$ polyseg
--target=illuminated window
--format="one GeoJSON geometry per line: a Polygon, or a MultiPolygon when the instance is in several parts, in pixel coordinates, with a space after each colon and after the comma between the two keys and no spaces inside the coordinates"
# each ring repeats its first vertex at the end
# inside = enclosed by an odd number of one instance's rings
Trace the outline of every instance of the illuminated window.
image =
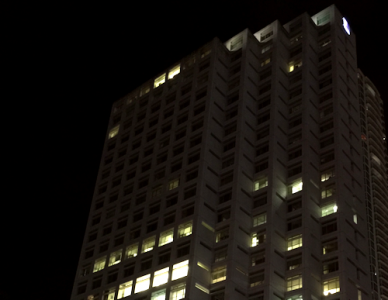
{"type": "Polygon", "coordinates": [[[120,299],[128,296],[131,295],[133,282],[132,280],[127,282],[126,282],[120,285],[119,288],[117,299],[120,299]]]}
{"type": "Polygon", "coordinates": [[[358,221],[357,214],[354,214],[353,217],[353,221],[356,225],[358,221]]]}
{"type": "Polygon", "coordinates": [[[136,281],[135,289],[134,293],[138,293],[149,289],[150,283],[150,274],[147,274],[147,275],[137,278],[136,281]]]}
{"type": "Polygon", "coordinates": [[[255,183],[254,181],[254,191],[256,191],[263,188],[268,186],[268,178],[264,178],[259,180],[258,179],[255,183]]]}
{"type": "Polygon", "coordinates": [[[253,233],[251,242],[251,246],[254,247],[261,244],[265,242],[266,238],[266,234],[264,233],[253,233]]]}
{"type": "Polygon", "coordinates": [[[180,73],[180,65],[178,65],[176,66],[171,69],[170,70],[168,74],[168,78],[169,80],[174,78],[174,77],[180,73]]]}
{"type": "Polygon", "coordinates": [[[168,282],[169,272],[169,267],[162,269],[155,272],[154,275],[153,284],[152,286],[154,287],[159,286],[168,282]]]}
{"type": "Polygon", "coordinates": [[[178,236],[179,238],[191,235],[192,233],[192,221],[189,221],[189,222],[182,224],[178,226],[178,236]]]}
{"type": "Polygon", "coordinates": [[[253,226],[258,226],[263,224],[266,223],[266,213],[262,213],[264,214],[261,214],[257,216],[253,217],[253,226]]]}
{"type": "Polygon", "coordinates": [[[185,290],[186,284],[184,283],[180,283],[182,284],[175,285],[171,287],[169,300],[176,300],[183,299],[185,296],[185,290]]]}
{"type": "Polygon", "coordinates": [[[213,270],[211,276],[212,280],[211,281],[212,284],[225,280],[226,280],[226,266],[222,267],[220,267],[213,270]]]}
{"type": "Polygon", "coordinates": [[[301,295],[295,295],[293,296],[286,299],[288,300],[303,300],[303,296],[301,295]]]}
{"type": "Polygon", "coordinates": [[[300,179],[296,181],[291,184],[288,189],[289,189],[289,194],[293,194],[298,192],[302,190],[303,188],[303,183],[301,179],[300,179]]]}
{"type": "Polygon", "coordinates": [[[156,88],[161,85],[165,83],[166,77],[166,75],[164,74],[155,79],[154,84],[154,88],[156,88]]]}
{"type": "Polygon", "coordinates": [[[295,276],[287,278],[287,291],[290,291],[302,288],[302,275],[298,275],[296,276],[295,276]]]}
{"type": "Polygon", "coordinates": [[[328,180],[333,177],[334,177],[334,171],[335,170],[332,169],[324,171],[321,175],[321,182],[327,181],[328,180]]]}
{"type": "Polygon", "coordinates": [[[169,189],[170,190],[172,190],[178,187],[179,185],[179,179],[175,179],[169,182],[168,190],[169,189]]]}
{"type": "Polygon", "coordinates": [[[163,290],[156,291],[151,294],[151,300],[165,300],[166,298],[166,289],[161,289],[163,290]]]}
{"type": "Polygon", "coordinates": [[[170,243],[173,242],[173,236],[174,232],[173,228],[171,229],[170,229],[161,233],[159,239],[159,247],[170,243]]]}
{"type": "Polygon", "coordinates": [[[155,236],[152,236],[152,237],[145,239],[142,244],[142,253],[143,253],[153,250],[153,249],[155,245],[155,236]]]}
{"type": "Polygon", "coordinates": [[[324,296],[327,296],[331,294],[334,294],[340,291],[340,285],[339,278],[337,277],[323,282],[323,292],[324,296]]]}
{"type": "Polygon", "coordinates": [[[333,185],[326,187],[322,190],[321,195],[322,199],[324,199],[331,196],[335,193],[335,189],[334,185],[333,185]]]}
{"type": "Polygon", "coordinates": [[[110,139],[116,136],[117,136],[117,135],[119,131],[119,125],[118,125],[114,127],[109,131],[108,138],[110,139]]]}
{"type": "Polygon", "coordinates": [[[120,263],[122,258],[122,251],[121,249],[117,251],[111,253],[109,258],[109,262],[108,266],[110,266],[120,263]]]}
{"type": "Polygon", "coordinates": [[[337,203],[331,203],[326,205],[321,208],[322,210],[322,217],[332,214],[337,212],[338,208],[339,207],[335,204],[337,203]]]}
{"type": "Polygon", "coordinates": [[[95,263],[94,264],[93,273],[101,270],[105,268],[106,260],[106,256],[103,256],[103,257],[96,259],[95,263]]]}
{"type": "Polygon", "coordinates": [[[298,61],[293,61],[289,63],[289,72],[292,72],[298,68],[300,68],[302,65],[302,61],[300,60],[296,60],[298,61]]]}
{"type": "Polygon", "coordinates": [[[302,247],[302,234],[300,234],[288,238],[287,241],[287,250],[289,251],[297,248],[302,247]]]}
{"type": "Polygon", "coordinates": [[[128,258],[136,257],[138,253],[138,243],[134,244],[133,244],[127,247],[125,251],[125,256],[126,260],[128,258]]]}
{"type": "Polygon", "coordinates": [[[187,276],[189,267],[188,264],[189,261],[187,260],[183,261],[183,262],[173,265],[172,277],[171,280],[174,280],[187,276]]]}
{"type": "Polygon", "coordinates": [[[112,289],[106,290],[104,291],[102,299],[105,300],[114,300],[115,298],[115,288],[110,288],[112,289]]]}

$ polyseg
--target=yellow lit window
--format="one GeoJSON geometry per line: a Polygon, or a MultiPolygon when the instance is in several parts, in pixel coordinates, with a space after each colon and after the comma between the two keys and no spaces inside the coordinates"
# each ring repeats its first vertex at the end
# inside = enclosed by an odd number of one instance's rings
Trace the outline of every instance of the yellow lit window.
{"type": "Polygon", "coordinates": [[[183,299],[185,296],[185,290],[186,284],[184,283],[180,283],[180,284],[172,286],[170,291],[170,295],[169,300],[176,300],[183,299]]]}
{"type": "Polygon", "coordinates": [[[213,284],[221,281],[226,280],[226,266],[222,267],[221,267],[214,269],[211,275],[212,280],[211,283],[213,284]]]}
{"type": "Polygon", "coordinates": [[[321,176],[321,182],[327,181],[328,180],[333,177],[334,177],[334,170],[332,169],[330,170],[328,170],[322,173],[321,176]]]}
{"type": "Polygon", "coordinates": [[[96,259],[95,263],[94,264],[93,273],[101,270],[105,268],[106,260],[106,256],[103,256],[103,257],[96,259]]]}
{"type": "Polygon", "coordinates": [[[303,61],[300,60],[296,61],[290,62],[289,67],[289,72],[292,72],[298,68],[302,66],[302,62],[303,61]]]}
{"type": "Polygon", "coordinates": [[[173,228],[171,229],[170,229],[161,233],[159,239],[159,247],[170,243],[173,242],[173,236],[174,232],[173,228]]]}
{"type": "Polygon", "coordinates": [[[165,300],[166,298],[166,289],[161,289],[163,290],[156,291],[151,294],[151,300],[165,300]]]}
{"type": "Polygon", "coordinates": [[[301,179],[298,180],[292,183],[289,187],[289,194],[293,194],[298,192],[302,190],[303,188],[303,183],[301,179]]]}
{"type": "Polygon", "coordinates": [[[119,125],[118,125],[114,127],[109,131],[108,138],[110,139],[116,136],[117,136],[117,135],[119,131],[119,125]]]}
{"type": "Polygon", "coordinates": [[[339,278],[334,278],[323,282],[323,292],[324,296],[328,296],[329,295],[334,294],[340,291],[340,285],[339,278]]]}
{"type": "Polygon", "coordinates": [[[154,287],[159,286],[168,282],[169,272],[169,267],[162,269],[155,272],[154,275],[153,284],[152,286],[154,287]]]}
{"type": "Polygon", "coordinates": [[[287,241],[287,250],[289,251],[297,248],[302,247],[302,234],[300,234],[288,238],[287,241]]]}
{"type": "Polygon", "coordinates": [[[254,247],[261,244],[265,242],[266,238],[266,234],[264,233],[253,233],[252,236],[251,242],[251,246],[254,247]]]}
{"type": "Polygon", "coordinates": [[[138,253],[138,243],[134,244],[133,244],[127,247],[125,251],[125,256],[126,260],[128,258],[136,257],[138,253]]]}
{"type": "Polygon", "coordinates": [[[175,179],[169,182],[169,190],[172,190],[178,187],[179,185],[179,179],[175,179]]]}
{"type": "Polygon", "coordinates": [[[153,249],[155,245],[155,236],[152,236],[152,237],[145,239],[142,244],[142,253],[148,252],[153,250],[153,249]]]}
{"type": "Polygon", "coordinates": [[[298,275],[296,276],[295,276],[287,278],[287,291],[290,291],[302,288],[302,275],[298,275]]]}
{"type": "Polygon", "coordinates": [[[332,214],[337,212],[338,208],[339,207],[335,204],[337,203],[332,203],[328,204],[322,207],[322,217],[332,214]]]}
{"type": "Polygon", "coordinates": [[[264,213],[259,215],[258,215],[254,217],[253,218],[253,225],[254,227],[257,226],[261,225],[265,223],[266,223],[266,213],[264,213]]]}
{"type": "Polygon", "coordinates": [[[180,65],[178,65],[174,67],[169,71],[168,76],[168,78],[169,80],[173,78],[180,73],[180,65]]]}
{"type": "Polygon", "coordinates": [[[188,264],[189,261],[187,260],[183,261],[183,262],[173,265],[172,276],[171,280],[174,280],[187,276],[189,267],[188,264]]]}
{"type": "Polygon", "coordinates": [[[132,291],[133,280],[130,281],[126,282],[120,285],[119,288],[117,299],[120,299],[128,296],[131,295],[132,291]]]}
{"type": "Polygon", "coordinates": [[[161,85],[165,83],[166,77],[166,75],[164,74],[155,79],[154,84],[154,88],[156,88],[161,85]]]}
{"type": "Polygon", "coordinates": [[[260,189],[264,188],[268,186],[268,178],[265,178],[258,180],[255,182],[254,183],[254,191],[256,191],[260,189]]]}
{"type": "Polygon", "coordinates": [[[120,263],[122,258],[122,251],[121,249],[117,251],[111,253],[109,258],[109,262],[108,266],[110,266],[120,263]]]}
{"type": "Polygon", "coordinates": [[[189,222],[182,224],[178,226],[178,236],[179,238],[191,235],[192,233],[192,221],[189,221],[189,222]]]}
{"type": "Polygon", "coordinates": [[[301,295],[297,295],[287,298],[287,300],[303,300],[303,296],[301,295]]]}
{"type": "Polygon", "coordinates": [[[138,293],[149,289],[150,283],[150,274],[147,274],[147,275],[137,278],[136,281],[135,289],[134,293],[138,293]]]}

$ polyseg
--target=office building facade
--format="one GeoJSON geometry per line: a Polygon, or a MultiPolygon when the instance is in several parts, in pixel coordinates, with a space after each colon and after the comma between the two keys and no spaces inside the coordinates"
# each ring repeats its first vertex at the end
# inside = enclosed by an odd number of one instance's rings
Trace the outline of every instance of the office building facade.
{"type": "Polygon", "coordinates": [[[387,263],[385,222],[387,191],[386,147],[383,126],[382,101],[375,87],[357,68],[356,43],[354,33],[334,5],[312,16],[304,14],[284,25],[276,21],[255,33],[245,30],[224,43],[215,39],[115,103],[113,107],[91,209],[72,295],[73,300],[121,299],[152,300],[218,300],[387,299],[386,272],[387,263]]]}

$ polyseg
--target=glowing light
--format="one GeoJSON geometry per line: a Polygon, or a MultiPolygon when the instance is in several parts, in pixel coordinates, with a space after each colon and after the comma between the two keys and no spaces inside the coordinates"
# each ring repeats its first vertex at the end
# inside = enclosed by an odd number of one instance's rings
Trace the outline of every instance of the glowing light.
{"type": "Polygon", "coordinates": [[[343,22],[343,26],[347,34],[350,35],[350,28],[348,23],[346,19],[344,18],[342,18],[343,22]]]}

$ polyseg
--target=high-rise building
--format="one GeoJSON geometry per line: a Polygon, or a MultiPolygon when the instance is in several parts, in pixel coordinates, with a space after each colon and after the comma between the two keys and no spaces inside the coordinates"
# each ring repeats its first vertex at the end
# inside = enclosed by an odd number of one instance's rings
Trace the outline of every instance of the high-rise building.
{"type": "Polygon", "coordinates": [[[224,43],[216,39],[174,65],[115,103],[113,107],[83,246],[72,295],[72,300],[146,300],[267,300],[336,299],[347,300],[388,299],[387,209],[387,155],[381,99],[374,85],[357,68],[356,39],[347,22],[335,6],[330,6],[312,17],[305,13],[283,26],[277,20],[254,34],[247,29],[224,43]]]}

